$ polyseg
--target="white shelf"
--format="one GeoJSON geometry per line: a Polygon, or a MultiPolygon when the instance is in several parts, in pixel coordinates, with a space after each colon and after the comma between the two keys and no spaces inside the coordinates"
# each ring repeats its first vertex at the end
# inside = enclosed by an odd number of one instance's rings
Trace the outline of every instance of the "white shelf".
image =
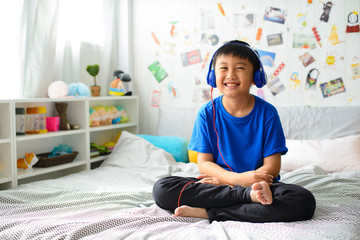
{"type": "Polygon", "coordinates": [[[97,97],[75,98],[61,98],[57,99],[43,98],[0,100],[0,110],[3,114],[0,115],[0,189],[7,189],[25,183],[45,179],[60,177],[68,174],[90,169],[92,165],[96,166],[102,161],[108,157],[108,155],[90,158],[90,141],[100,145],[110,141],[114,141],[120,131],[125,130],[138,134],[138,96],[123,96],[121,97],[97,97]],[[16,121],[15,108],[21,107],[23,108],[41,106],[46,106],[46,117],[51,117],[57,115],[55,107],[55,102],[64,102],[68,104],[66,115],[70,124],[79,124],[81,129],[36,134],[16,135],[16,121]],[[79,153],[73,162],[44,168],[34,168],[30,170],[17,169],[17,159],[24,157],[25,152],[33,152],[36,154],[50,152],[60,144],[65,144],[71,147],[79,153]],[[124,108],[128,115],[129,122],[112,125],[93,127],[89,127],[89,108],[101,105],[106,106],[120,106],[124,108]]]}
{"type": "Polygon", "coordinates": [[[51,132],[39,134],[30,134],[18,136],[16,137],[16,141],[21,142],[19,141],[24,141],[40,139],[55,137],[64,136],[69,136],[69,135],[85,133],[87,131],[83,129],[79,129],[77,130],[64,130],[55,132],[51,132]]]}
{"type": "Polygon", "coordinates": [[[54,166],[50,167],[42,168],[38,168],[34,167],[33,169],[27,170],[23,170],[21,169],[17,170],[17,175],[18,179],[22,179],[39,175],[47,173],[49,173],[62,170],[71,168],[76,167],[82,165],[86,165],[88,161],[84,160],[80,161],[77,160],[70,163],[67,163],[54,166]]]}

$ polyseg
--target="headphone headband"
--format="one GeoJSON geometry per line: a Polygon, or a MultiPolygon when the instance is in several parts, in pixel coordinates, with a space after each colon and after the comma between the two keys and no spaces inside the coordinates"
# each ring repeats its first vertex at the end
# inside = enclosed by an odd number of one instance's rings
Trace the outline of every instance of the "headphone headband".
{"type": "Polygon", "coordinates": [[[267,82],[267,77],[264,70],[259,56],[257,52],[249,46],[245,44],[240,42],[235,42],[234,41],[226,43],[216,50],[211,59],[207,76],[207,83],[211,86],[215,88],[216,88],[216,81],[215,70],[212,69],[213,61],[214,57],[218,51],[221,48],[226,45],[231,44],[238,44],[246,47],[252,51],[255,55],[258,60],[260,68],[254,73],[254,81],[255,85],[259,88],[263,87],[267,82]]]}

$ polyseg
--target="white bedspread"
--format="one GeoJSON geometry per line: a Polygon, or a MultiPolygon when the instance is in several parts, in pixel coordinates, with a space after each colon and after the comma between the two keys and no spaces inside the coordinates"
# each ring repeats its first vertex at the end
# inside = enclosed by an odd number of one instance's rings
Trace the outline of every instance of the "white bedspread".
{"type": "MultiPolygon", "coordinates": [[[[167,156],[156,159],[143,156],[144,160],[137,158],[148,151],[153,152],[159,151],[145,144],[150,149],[139,151],[131,156],[136,163],[133,167],[129,166],[128,159],[121,159],[128,154],[114,154],[110,162],[95,170],[87,171],[57,179],[30,183],[17,188],[0,192],[0,239],[160,239],[318,239],[359,239],[360,233],[360,171],[326,174],[321,168],[314,166],[309,166],[290,172],[282,172],[282,181],[301,185],[312,191],[317,201],[317,206],[314,218],[308,221],[285,223],[254,223],[227,221],[210,223],[205,219],[172,217],[170,213],[159,208],[154,203],[151,192],[153,183],[160,177],[171,175],[197,176],[198,172],[195,164],[176,163],[167,156]],[[141,165],[145,161],[147,165],[141,165]]],[[[123,149],[120,142],[117,150],[132,151],[123,149]]],[[[124,145],[129,143],[124,140],[124,145]]],[[[156,154],[159,158],[161,153],[156,154]]]]}

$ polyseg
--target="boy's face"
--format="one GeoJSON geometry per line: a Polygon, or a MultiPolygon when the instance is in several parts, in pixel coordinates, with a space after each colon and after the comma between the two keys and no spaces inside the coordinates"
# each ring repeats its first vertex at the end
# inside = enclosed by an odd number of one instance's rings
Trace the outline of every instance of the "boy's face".
{"type": "Polygon", "coordinates": [[[253,83],[253,67],[250,61],[246,59],[237,57],[231,55],[221,55],[217,58],[215,66],[215,70],[216,82],[217,87],[225,96],[230,97],[238,97],[244,94],[249,94],[251,87],[253,83]]]}

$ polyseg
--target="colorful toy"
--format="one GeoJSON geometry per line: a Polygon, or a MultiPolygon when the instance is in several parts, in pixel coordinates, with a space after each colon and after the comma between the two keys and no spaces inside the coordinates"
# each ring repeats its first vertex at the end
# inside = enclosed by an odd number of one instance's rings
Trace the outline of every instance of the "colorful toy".
{"type": "Polygon", "coordinates": [[[17,160],[17,168],[22,169],[32,169],[32,166],[36,164],[38,162],[38,158],[36,156],[33,152],[29,153],[26,152],[24,158],[21,158],[17,160]]]}
{"type": "Polygon", "coordinates": [[[51,153],[48,157],[52,157],[64,155],[72,153],[73,151],[72,152],[72,147],[67,146],[67,145],[60,144],[59,146],[53,148],[52,152],[51,153]]]}
{"type": "Polygon", "coordinates": [[[70,130],[70,125],[67,118],[67,114],[66,113],[68,104],[64,102],[58,103],[59,102],[55,103],[55,107],[60,117],[60,125],[59,129],[62,130],[70,130]]]}
{"type": "Polygon", "coordinates": [[[131,78],[129,75],[120,70],[115,70],[113,76],[117,76],[117,79],[111,82],[110,87],[109,94],[113,96],[117,96],[132,95],[132,90],[130,86],[131,78]]]}

